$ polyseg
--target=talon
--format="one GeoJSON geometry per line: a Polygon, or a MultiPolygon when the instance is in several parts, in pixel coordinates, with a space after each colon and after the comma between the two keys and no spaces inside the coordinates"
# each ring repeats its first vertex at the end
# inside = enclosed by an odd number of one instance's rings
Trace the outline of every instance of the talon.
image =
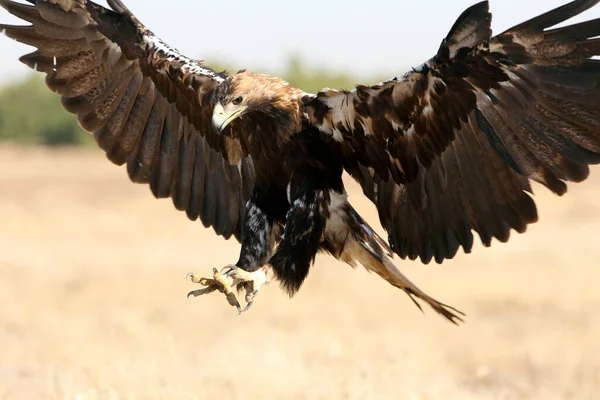
{"type": "Polygon", "coordinates": [[[248,302],[246,306],[245,305],[244,309],[240,310],[239,313],[240,314],[244,312],[249,310],[251,307],[253,303],[253,301],[249,301],[251,302],[248,302]]]}
{"type": "MultiPolygon", "coordinates": [[[[245,298],[245,299],[249,306],[253,302],[256,296],[258,295],[259,291],[260,290],[255,289],[255,290],[251,292],[248,289],[245,298]]],[[[248,305],[247,308],[249,308],[248,305]]]]}
{"type": "Polygon", "coordinates": [[[234,265],[226,266],[219,271],[213,267],[213,278],[208,278],[200,277],[193,273],[190,273],[185,276],[193,282],[205,286],[205,288],[192,291],[187,294],[188,298],[192,296],[196,297],[216,291],[224,294],[229,305],[236,307],[238,315],[250,309],[259,292],[262,285],[268,283],[273,274],[271,267],[268,264],[255,271],[249,272],[234,265]],[[240,291],[246,289],[245,299],[247,304],[242,308],[235,294],[235,290],[240,291]]]}
{"type": "Polygon", "coordinates": [[[230,277],[233,273],[234,274],[238,271],[238,267],[233,265],[229,265],[231,266],[227,266],[221,269],[220,273],[224,276],[226,277],[230,277]]]}
{"type": "Polygon", "coordinates": [[[203,278],[200,277],[195,274],[190,272],[186,275],[186,279],[189,279],[191,282],[196,283],[200,283],[203,278]]]}

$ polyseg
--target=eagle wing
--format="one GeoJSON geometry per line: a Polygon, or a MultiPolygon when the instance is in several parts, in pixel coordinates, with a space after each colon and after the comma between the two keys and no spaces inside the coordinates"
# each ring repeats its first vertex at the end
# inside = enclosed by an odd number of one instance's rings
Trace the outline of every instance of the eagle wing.
{"type": "Polygon", "coordinates": [[[338,143],[347,171],[359,181],[366,195],[376,204],[383,227],[388,231],[390,245],[399,256],[440,262],[455,255],[460,245],[469,253],[473,243],[472,229],[477,231],[483,243],[489,246],[493,237],[506,242],[511,229],[521,232],[538,217],[530,195],[529,179],[540,182],[559,195],[566,193],[566,181],[582,182],[589,174],[588,165],[600,163],[600,60],[591,58],[600,54],[600,19],[555,29],[549,28],[592,7],[600,0],[576,0],[491,38],[488,2],[479,3],[463,13],[443,42],[437,55],[422,66],[404,76],[370,87],[360,86],[350,92],[327,90],[305,100],[308,117],[315,126],[338,143]]]}
{"type": "Polygon", "coordinates": [[[136,19],[119,0],[109,0],[110,10],[84,0],[28,0],[33,6],[6,0],[0,0],[0,5],[14,15],[32,24],[28,26],[0,25],[0,31],[20,42],[36,47],[37,51],[22,57],[21,61],[32,68],[46,73],[46,83],[50,89],[61,95],[64,107],[76,115],[81,126],[93,134],[97,142],[114,164],[126,164],[131,181],[148,184],[156,198],[171,197],[177,209],[185,211],[191,220],[200,219],[206,227],[212,226],[216,233],[227,238],[233,235],[240,240],[245,204],[254,187],[254,167],[251,159],[243,156],[226,138],[215,133],[211,125],[213,91],[226,79],[226,74],[215,72],[200,62],[189,59],[164,43],[136,19]]]}

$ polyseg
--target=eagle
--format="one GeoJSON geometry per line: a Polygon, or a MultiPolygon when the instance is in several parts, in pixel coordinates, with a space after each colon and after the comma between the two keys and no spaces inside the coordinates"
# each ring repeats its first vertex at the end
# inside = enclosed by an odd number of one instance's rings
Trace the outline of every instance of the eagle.
{"type": "Polygon", "coordinates": [[[595,6],[600,0],[576,0],[493,36],[488,1],[472,5],[456,21],[432,58],[402,75],[371,85],[358,85],[352,90],[325,89],[315,94],[305,92],[276,77],[243,70],[233,74],[213,70],[202,62],[187,57],[151,33],[120,0],[108,0],[109,9],[88,0],[26,0],[30,4],[0,0],[0,6],[31,25],[0,25],[1,33],[38,50],[19,58],[27,66],[46,74],[47,87],[61,96],[63,106],[76,117],[114,164],[126,166],[131,181],[148,184],[156,198],[171,198],[176,208],[226,238],[234,237],[242,244],[238,262],[204,276],[188,275],[200,288],[189,293],[190,297],[218,291],[241,313],[250,307],[264,285],[275,280],[291,296],[300,289],[318,252],[327,253],[352,266],[361,265],[405,292],[420,309],[419,299],[454,324],[463,320],[463,313],[426,295],[394,266],[393,255],[426,263],[453,258],[461,247],[466,254],[472,251],[475,232],[486,247],[495,239],[506,243],[512,230],[521,233],[538,218],[530,181],[537,181],[559,196],[567,192],[566,182],[581,182],[589,175],[589,165],[600,163],[600,59],[600,19],[559,27],[555,26],[595,6]],[[375,204],[388,241],[379,236],[349,203],[342,178],[344,171],[360,183],[365,196],[375,204]]]}

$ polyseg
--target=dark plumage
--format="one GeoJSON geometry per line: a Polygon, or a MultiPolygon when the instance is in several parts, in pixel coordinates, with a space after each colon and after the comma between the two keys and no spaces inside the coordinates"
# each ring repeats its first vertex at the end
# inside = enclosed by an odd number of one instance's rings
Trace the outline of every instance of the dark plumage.
{"type": "Polygon", "coordinates": [[[580,182],[589,175],[588,165],[600,163],[600,61],[592,58],[600,53],[600,19],[560,28],[551,27],[596,5],[600,0],[577,0],[492,37],[487,1],[475,5],[461,14],[433,58],[404,75],[372,86],[358,86],[352,91],[326,90],[313,95],[305,93],[276,77],[242,71],[232,75],[217,72],[166,45],[136,19],[119,0],[108,0],[111,11],[86,0],[28,0],[33,6],[2,0],[0,5],[32,26],[0,26],[7,36],[38,48],[20,61],[46,74],[48,87],[62,96],[63,104],[95,138],[112,163],[125,164],[132,182],[148,183],[155,197],[171,197],[176,207],[227,238],[233,235],[243,244],[238,263],[210,279],[191,278],[207,287],[191,293],[197,295],[220,289],[239,308],[233,289],[246,289],[246,300],[251,304],[262,284],[276,278],[291,295],[300,288],[318,251],[325,251],[352,265],[361,264],[412,296],[420,298],[453,323],[460,319],[460,312],[427,296],[403,276],[391,262],[392,251],[404,258],[441,261],[454,256],[460,247],[470,253],[476,232],[487,247],[494,238],[506,242],[512,230],[522,232],[538,218],[529,183],[533,179],[560,195],[566,193],[566,181],[580,182]],[[378,236],[348,203],[341,176],[345,169],[360,183],[366,196],[376,204],[389,244],[378,236]]]}

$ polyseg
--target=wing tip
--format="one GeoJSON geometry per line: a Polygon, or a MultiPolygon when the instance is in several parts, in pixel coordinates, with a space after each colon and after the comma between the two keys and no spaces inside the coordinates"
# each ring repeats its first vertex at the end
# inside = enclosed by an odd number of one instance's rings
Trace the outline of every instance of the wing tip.
{"type": "Polygon", "coordinates": [[[539,32],[556,25],[584,12],[598,4],[600,0],[576,0],[556,8],[513,27],[504,33],[510,33],[525,30],[533,30],[539,32]]]}
{"type": "Polygon", "coordinates": [[[438,56],[446,55],[452,58],[459,49],[466,47],[473,47],[490,38],[492,34],[491,25],[492,15],[489,11],[489,1],[482,1],[464,10],[453,25],[443,42],[438,52],[438,56]]]}

